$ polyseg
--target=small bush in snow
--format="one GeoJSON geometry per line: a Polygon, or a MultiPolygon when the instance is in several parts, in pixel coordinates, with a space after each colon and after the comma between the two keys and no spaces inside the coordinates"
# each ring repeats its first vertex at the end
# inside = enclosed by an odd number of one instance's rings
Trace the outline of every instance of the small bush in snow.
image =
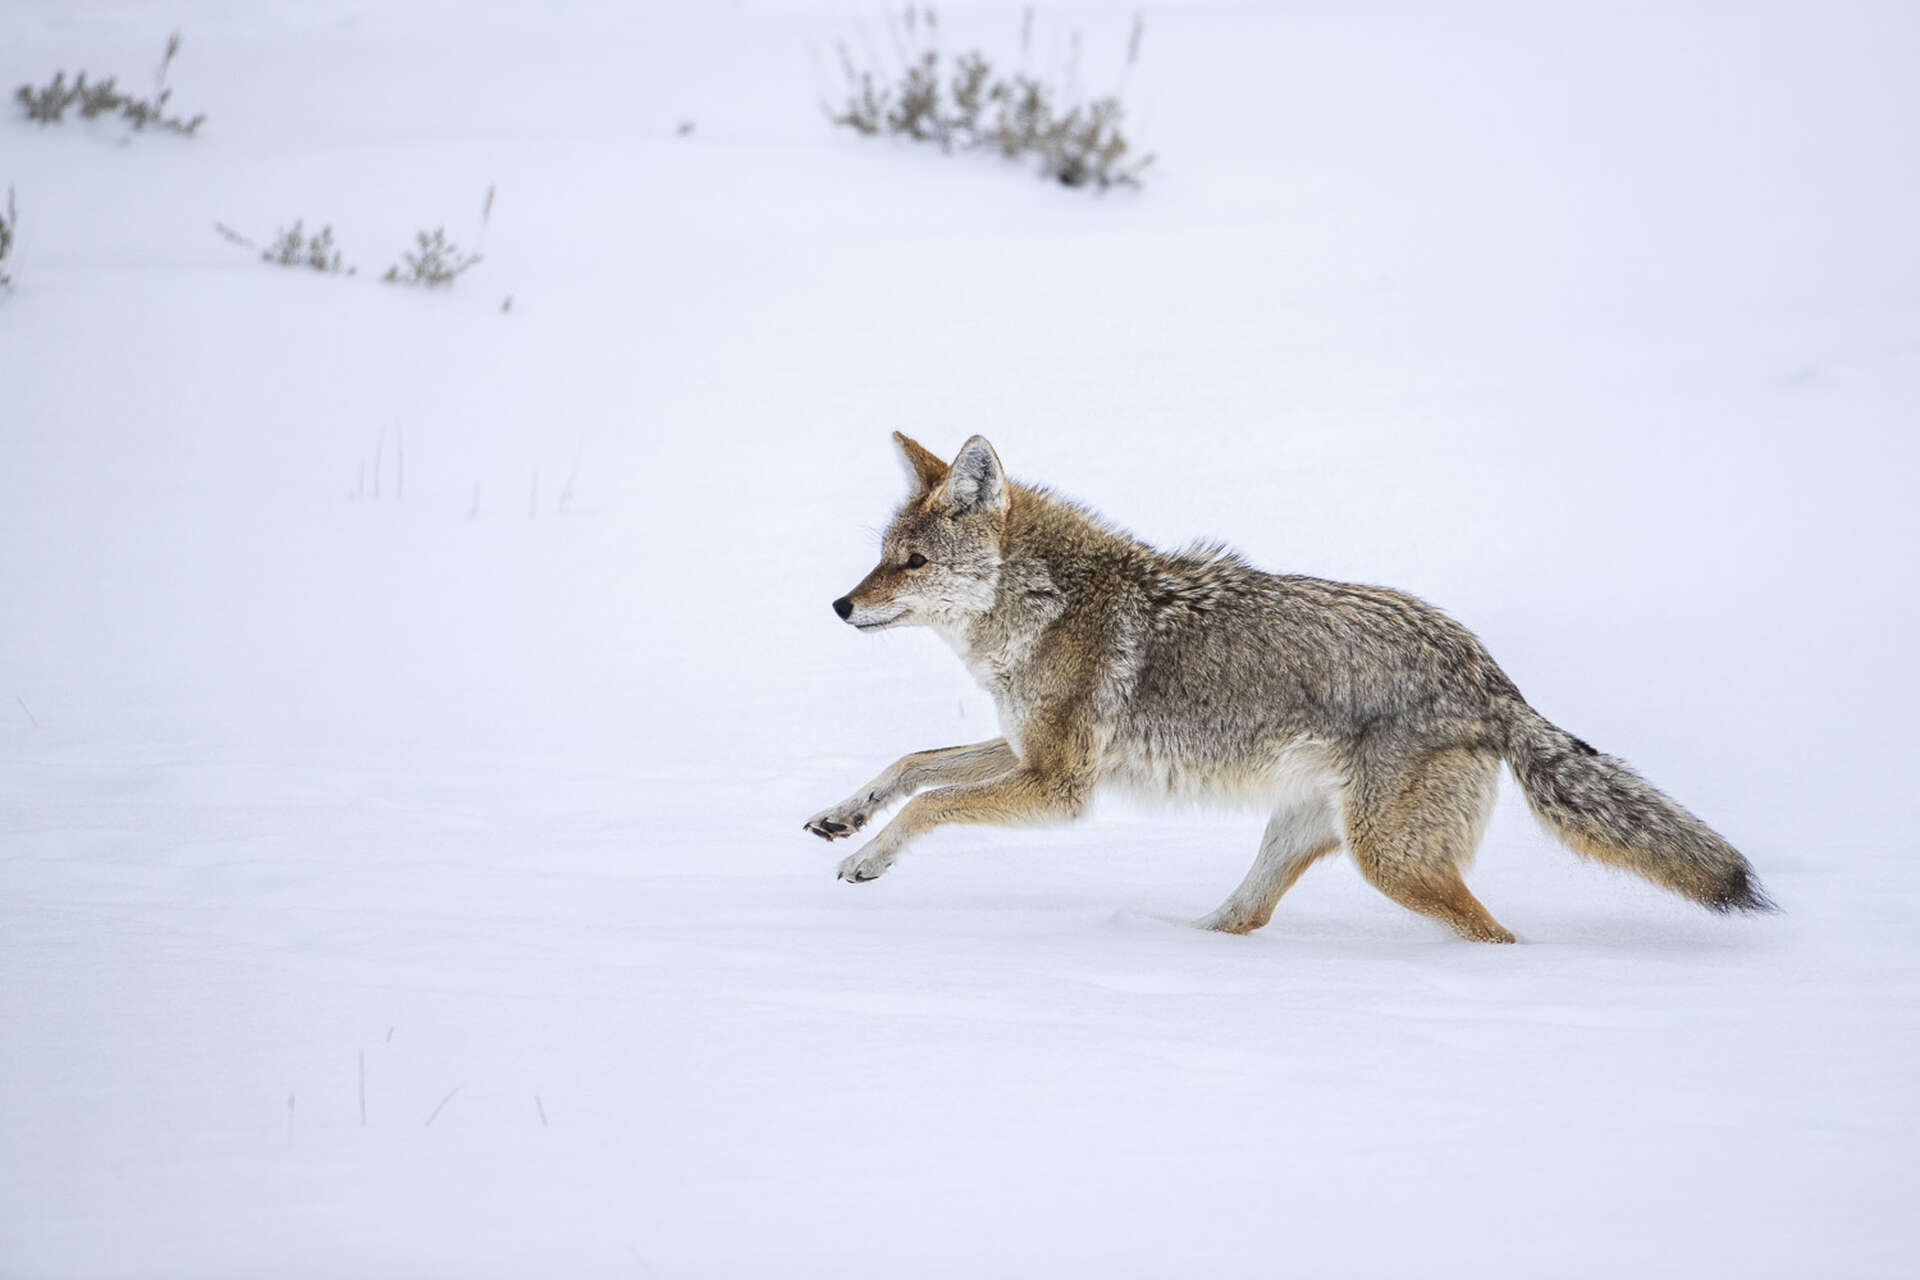
{"type": "Polygon", "coordinates": [[[402,254],[402,262],[391,267],[382,278],[387,283],[434,287],[449,287],[457,278],[482,260],[478,253],[465,253],[455,244],[447,240],[443,228],[437,228],[432,232],[420,231],[416,236],[416,250],[402,254]]]}
{"type": "MultiPolygon", "coordinates": [[[[342,254],[335,248],[331,227],[325,225],[319,233],[310,237],[303,235],[303,223],[297,219],[292,227],[282,230],[271,246],[261,253],[265,261],[287,267],[303,266],[320,273],[339,274],[343,271],[342,254]]],[[[352,275],[355,271],[349,267],[344,274],[352,275]]]]}
{"type": "Polygon", "coordinates": [[[310,236],[305,233],[303,221],[297,220],[292,226],[281,230],[271,244],[264,248],[248,237],[221,223],[215,223],[215,230],[228,242],[257,253],[263,261],[279,266],[305,268],[325,274],[355,275],[357,268],[345,267],[340,251],[335,247],[331,226],[324,226],[320,232],[310,236]]]}
{"type": "Polygon", "coordinates": [[[68,110],[76,108],[81,118],[91,120],[104,115],[120,117],[136,131],[152,127],[192,137],[206,118],[203,112],[188,119],[166,114],[172,91],[165,83],[167,72],[182,43],[177,32],[170,37],[157,74],[155,93],[151,99],[120,92],[115,77],[90,83],[84,70],[68,83],[64,71],[58,71],[46,85],[38,88],[28,84],[20,85],[14,94],[29,120],[42,124],[62,123],[68,110]]]}
{"type": "MultiPolygon", "coordinates": [[[[838,50],[847,85],[844,106],[826,111],[832,123],[870,137],[885,134],[938,145],[944,151],[991,149],[1007,159],[1036,159],[1041,175],[1071,187],[1139,186],[1139,176],[1154,159],[1150,154],[1135,158],[1122,130],[1124,109],[1118,93],[1068,106],[1070,94],[1025,71],[1002,75],[979,50],[961,54],[948,66],[940,50],[928,47],[910,56],[902,72],[889,83],[870,70],[857,68],[844,45],[838,50]]],[[[908,8],[895,32],[908,47],[925,31],[930,39],[939,22],[934,10],[908,8]]],[[[1127,68],[1135,65],[1143,29],[1137,18],[1128,45],[1127,68]]],[[[1022,34],[1023,49],[1031,39],[1031,10],[1022,34]]]]}
{"type": "MultiPolygon", "coordinates": [[[[300,219],[282,229],[266,248],[223,223],[215,222],[215,231],[230,243],[258,254],[263,261],[283,267],[303,268],[324,274],[354,276],[358,269],[345,265],[329,224],[309,236],[300,219]]],[[[417,233],[415,248],[382,275],[382,282],[437,288],[446,287],[483,260],[479,252],[468,252],[447,238],[443,227],[417,233]]],[[[490,184],[481,209],[481,238],[483,244],[495,197],[495,188],[490,184]]],[[[510,310],[511,298],[501,309],[510,310]]]]}
{"type": "Polygon", "coordinates": [[[0,288],[11,286],[11,278],[5,265],[11,253],[18,221],[13,191],[10,186],[8,193],[5,214],[0,216],[0,288]]]}

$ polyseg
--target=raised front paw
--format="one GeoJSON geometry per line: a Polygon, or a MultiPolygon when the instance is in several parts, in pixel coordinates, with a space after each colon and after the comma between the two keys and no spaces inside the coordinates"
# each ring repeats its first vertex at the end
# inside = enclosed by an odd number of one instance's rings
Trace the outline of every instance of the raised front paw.
{"type": "Polygon", "coordinates": [[[809,819],[804,825],[805,830],[829,841],[847,837],[864,828],[871,815],[870,810],[859,801],[847,801],[822,812],[809,819]]]}
{"type": "Polygon", "coordinates": [[[876,879],[883,874],[893,865],[894,856],[877,849],[871,844],[842,860],[838,869],[838,879],[850,883],[863,883],[876,879]]]}

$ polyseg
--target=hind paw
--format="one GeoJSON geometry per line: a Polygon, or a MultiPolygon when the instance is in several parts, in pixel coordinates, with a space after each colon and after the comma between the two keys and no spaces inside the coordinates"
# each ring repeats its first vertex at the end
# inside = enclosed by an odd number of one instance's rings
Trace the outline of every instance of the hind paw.
{"type": "Polygon", "coordinates": [[[1257,919],[1237,910],[1231,911],[1223,907],[1194,922],[1195,927],[1207,930],[1242,935],[1252,932],[1268,922],[1264,919],[1257,919]]]}

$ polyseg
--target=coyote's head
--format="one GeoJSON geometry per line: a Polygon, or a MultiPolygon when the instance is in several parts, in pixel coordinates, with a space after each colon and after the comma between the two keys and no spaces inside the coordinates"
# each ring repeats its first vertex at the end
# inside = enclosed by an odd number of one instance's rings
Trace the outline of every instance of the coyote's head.
{"type": "Polygon", "coordinates": [[[865,631],[895,626],[958,624],[993,607],[1000,572],[1002,539],[1010,498],[1010,485],[992,446],[981,435],[970,438],[950,465],[898,431],[893,436],[910,483],[910,493],[884,532],[880,564],[832,607],[841,619],[865,631]]]}

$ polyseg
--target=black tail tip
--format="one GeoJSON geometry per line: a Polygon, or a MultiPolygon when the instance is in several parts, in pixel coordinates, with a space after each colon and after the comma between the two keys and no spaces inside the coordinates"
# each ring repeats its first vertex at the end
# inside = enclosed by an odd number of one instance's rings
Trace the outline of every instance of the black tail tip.
{"type": "Polygon", "coordinates": [[[1709,909],[1722,914],[1741,912],[1760,914],[1778,914],[1781,908],[1766,894],[1750,867],[1743,866],[1728,877],[1723,885],[1704,902],[1709,909]]]}

